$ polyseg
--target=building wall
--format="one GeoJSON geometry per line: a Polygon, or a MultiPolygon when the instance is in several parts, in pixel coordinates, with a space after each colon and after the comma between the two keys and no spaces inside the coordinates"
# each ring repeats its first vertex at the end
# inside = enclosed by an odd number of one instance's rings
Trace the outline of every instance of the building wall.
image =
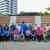
{"type": "Polygon", "coordinates": [[[10,0],[11,4],[10,8],[11,7],[11,9],[10,9],[11,11],[11,15],[16,15],[17,13],[17,0],[10,0]]]}
{"type": "Polygon", "coordinates": [[[50,24],[50,16],[42,16],[41,19],[41,21],[44,25],[49,24],[50,24]]]}
{"type": "MultiPolygon", "coordinates": [[[[17,0],[13,0],[13,9],[12,7],[13,12],[12,15],[16,15],[17,13],[17,0]]],[[[11,4],[12,4],[12,3],[11,2],[11,4]]]]}
{"type": "Polygon", "coordinates": [[[8,0],[0,0],[0,14],[7,15],[8,15],[9,10],[8,9],[9,5],[8,0]]]}
{"type": "Polygon", "coordinates": [[[35,24],[41,24],[41,16],[35,16],[35,24]]]}
{"type": "Polygon", "coordinates": [[[0,16],[0,24],[4,24],[9,23],[10,24],[15,23],[13,24],[20,23],[23,21],[27,22],[25,23],[37,24],[43,23],[44,25],[49,24],[50,24],[50,16],[0,16]]]}
{"type": "Polygon", "coordinates": [[[0,16],[0,24],[9,24],[10,20],[10,17],[8,16],[0,16]]]}
{"type": "Polygon", "coordinates": [[[12,24],[16,24],[16,17],[18,16],[10,16],[10,26],[12,24]]]}
{"type": "Polygon", "coordinates": [[[0,15],[16,15],[17,14],[16,9],[17,8],[16,3],[17,3],[16,0],[0,0],[0,15]]]}
{"type": "Polygon", "coordinates": [[[20,16],[16,17],[16,23],[21,23],[23,21],[27,23],[29,23],[34,24],[35,20],[35,16],[20,16]]]}
{"type": "Polygon", "coordinates": [[[50,24],[50,16],[21,16],[17,18],[16,19],[16,23],[19,23],[23,21],[23,20],[28,23],[36,24],[40,24],[43,23],[45,25],[50,24]]]}

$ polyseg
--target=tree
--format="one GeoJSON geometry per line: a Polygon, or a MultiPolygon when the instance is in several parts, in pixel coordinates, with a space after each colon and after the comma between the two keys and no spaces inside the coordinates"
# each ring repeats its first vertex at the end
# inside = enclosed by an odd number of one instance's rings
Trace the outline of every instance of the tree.
{"type": "Polygon", "coordinates": [[[48,16],[48,12],[46,10],[43,15],[46,16],[48,16]]]}
{"type": "Polygon", "coordinates": [[[47,8],[46,9],[48,14],[50,17],[50,7],[49,7],[47,8]]]}

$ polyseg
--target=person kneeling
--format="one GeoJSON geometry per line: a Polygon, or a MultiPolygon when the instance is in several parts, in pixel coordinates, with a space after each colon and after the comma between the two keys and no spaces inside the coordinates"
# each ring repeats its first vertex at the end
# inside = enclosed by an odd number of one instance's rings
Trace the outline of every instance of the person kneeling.
{"type": "Polygon", "coordinates": [[[27,30],[26,33],[26,37],[25,35],[26,40],[31,40],[32,38],[32,34],[30,30],[27,30]]]}

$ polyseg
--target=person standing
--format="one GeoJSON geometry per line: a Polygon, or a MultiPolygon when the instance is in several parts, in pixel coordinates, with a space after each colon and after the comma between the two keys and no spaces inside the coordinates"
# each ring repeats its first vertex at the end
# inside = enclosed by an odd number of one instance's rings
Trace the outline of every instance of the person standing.
{"type": "Polygon", "coordinates": [[[50,25],[48,23],[47,27],[48,25],[48,32],[47,30],[48,34],[48,40],[50,40],[50,25]]]}
{"type": "Polygon", "coordinates": [[[2,29],[2,25],[0,23],[0,42],[2,40],[3,36],[2,37],[3,30],[2,29]]]}
{"type": "Polygon", "coordinates": [[[21,24],[21,31],[24,35],[25,39],[26,37],[26,32],[28,29],[27,24],[23,21],[21,24]]]}
{"type": "Polygon", "coordinates": [[[16,25],[12,24],[10,27],[9,34],[10,32],[10,40],[14,40],[14,32],[16,29],[16,25]]]}
{"type": "Polygon", "coordinates": [[[10,36],[9,32],[9,28],[8,24],[5,24],[3,28],[4,39],[5,38],[7,40],[9,40],[9,34],[10,36]]]}
{"type": "Polygon", "coordinates": [[[48,27],[49,25],[48,24],[44,26],[44,34],[43,35],[44,41],[47,41],[48,39],[48,27]]]}

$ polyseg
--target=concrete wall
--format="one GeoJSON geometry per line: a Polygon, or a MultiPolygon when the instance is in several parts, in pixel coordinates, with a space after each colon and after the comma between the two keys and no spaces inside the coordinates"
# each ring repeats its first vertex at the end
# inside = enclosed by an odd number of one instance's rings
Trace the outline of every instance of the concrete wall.
{"type": "Polygon", "coordinates": [[[35,24],[40,24],[41,22],[41,16],[35,16],[35,24]]]}
{"type": "Polygon", "coordinates": [[[10,26],[12,24],[16,24],[16,16],[10,16],[10,26]]]}
{"type": "Polygon", "coordinates": [[[17,23],[21,23],[23,21],[27,22],[25,23],[37,24],[43,23],[44,24],[50,24],[50,16],[0,16],[0,24],[5,24],[9,23],[11,26],[12,23],[16,24],[17,23]]]}

